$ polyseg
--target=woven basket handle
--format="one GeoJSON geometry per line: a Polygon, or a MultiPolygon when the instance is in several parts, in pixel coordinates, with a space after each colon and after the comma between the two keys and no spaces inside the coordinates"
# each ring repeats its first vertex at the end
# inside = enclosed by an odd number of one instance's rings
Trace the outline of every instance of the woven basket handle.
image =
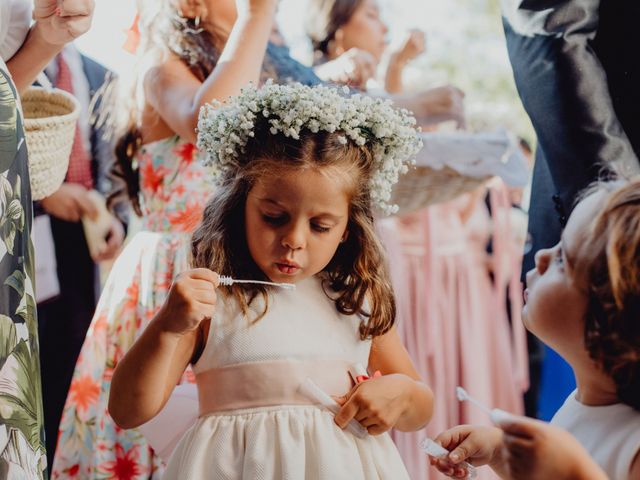
{"type": "Polygon", "coordinates": [[[47,92],[51,92],[54,88],[51,82],[44,72],[44,71],[39,73],[36,79],[40,84],[47,92]]]}

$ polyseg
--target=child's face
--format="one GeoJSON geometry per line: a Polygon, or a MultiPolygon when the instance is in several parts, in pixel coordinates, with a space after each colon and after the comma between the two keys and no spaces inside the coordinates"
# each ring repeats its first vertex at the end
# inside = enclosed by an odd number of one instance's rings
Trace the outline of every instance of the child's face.
{"type": "Polygon", "coordinates": [[[272,176],[260,179],[250,191],[246,201],[245,226],[248,247],[252,258],[271,281],[294,283],[318,273],[330,262],[346,233],[349,215],[349,198],[345,185],[334,175],[326,175],[321,171],[305,169],[278,176],[272,176]]]}
{"type": "Polygon", "coordinates": [[[561,241],[553,248],[540,250],[536,255],[536,267],[527,274],[527,289],[525,293],[525,306],[523,312],[523,321],[529,330],[566,358],[575,358],[575,353],[584,350],[583,336],[584,320],[587,308],[587,296],[579,287],[579,279],[575,278],[572,268],[575,263],[576,253],[590,223],[603,205],[604,192],[597,192],[582,200],[573,211],[564,230],[561,241]]]}

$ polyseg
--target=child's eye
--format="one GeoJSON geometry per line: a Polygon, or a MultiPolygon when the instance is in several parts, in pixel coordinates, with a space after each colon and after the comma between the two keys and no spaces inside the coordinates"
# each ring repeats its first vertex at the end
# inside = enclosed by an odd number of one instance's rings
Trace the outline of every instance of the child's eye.
{"type": "Polygon", "coordinates": [[[278,226],[284,224],[287,220],[285,215],[268,215],[264,214],[263,213],[262,218],[266,223],[273,225],[277,225],[278,226]]]}
{"type": "Polygon", "coordinates": [[[331,227],[327,227],[317,224],[312,224],[312,227],[316,232],[321,233],[325,233],[330,231],[331,227]]]}

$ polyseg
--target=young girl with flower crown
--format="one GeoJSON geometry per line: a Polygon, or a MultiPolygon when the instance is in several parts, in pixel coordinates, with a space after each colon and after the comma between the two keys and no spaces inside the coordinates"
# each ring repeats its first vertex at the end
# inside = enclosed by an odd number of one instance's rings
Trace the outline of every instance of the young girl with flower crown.
{"type": "Polygon", "coordinates": [[[267,85],[260,90],[248,89],[227,104],[203,111],[199,124],[199,146],[208,153],[216,190],[192,239],[193,269],[178,276],[162,308],[114,372],[109,406],[112,417],[123,428],[137,427],[161,410],[187,365],[192,363],[200,396],[200,417],[184,436],[170,459],[164,478],[270,478],[274,479],[409,478],[387,431],[392,427],[410,431],[422,428],[432,415],[432,393],[419,378],[394,328],[395,306],[382,251],[373,229],[373,207],[393,211],[387,203],[391,188],[419,145],[411,118],[382,101],[359,96],[345,97],[333,88],[267,85]],[[309,378],[336,400],[336,414],[320,407],[300,387],[309,378]],[[238,283],[223,287],[216,272],[237,279],[293,283],[295,290],[238,283]],[[377,373],[369,379],[348,373],[360,364],[377,373]],[[355,421],[364,432],[362,439],[352,433],[355,421]]]}
{"type": "Polygon", "coordinates": [[[588,192],[572,212],[559,244],[552,248],[539,251],[536,256],[536,268],[528,273],[526,299],[523,318],[528,329],[564,357],[571,365],[576,376],[577,387],[552,419],[551,424],[566,430],[578,440],[605,473],[589,468],[590,461],[568,440],[550,428],[529,420],[503,415],[499,422],[502,429],[463,425],[444,432],[437,439],[450,452],[448,461],[432,460],[441,471],[455,477],[465,477],[464,469],[452,466],[465,460],[477,465],[488,464],[505,478],[524,479],[597,479],[634,480],[640,477],[640,178],[625,184],[614,182],[598,184],[588,192]]]}

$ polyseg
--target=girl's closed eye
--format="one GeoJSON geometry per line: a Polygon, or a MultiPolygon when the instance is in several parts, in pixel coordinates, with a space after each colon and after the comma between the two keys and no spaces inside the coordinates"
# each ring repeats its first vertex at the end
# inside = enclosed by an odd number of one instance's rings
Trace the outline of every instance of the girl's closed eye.
{"type": "Polygon", "coordinates": [[[312,225],[312,229],[319,233],[326,233],[330,231],[332,227],[332,226],[322,224],[318,223],[313,223],[312,221],[311,227],[312,225]]]}
{"type": "Polygon", "coordinates": [[[285,214],[268,214],[264,213],[262,216],[263,221],[271,225],[280,226],[286,223],[289,217],[285,214]]]}

